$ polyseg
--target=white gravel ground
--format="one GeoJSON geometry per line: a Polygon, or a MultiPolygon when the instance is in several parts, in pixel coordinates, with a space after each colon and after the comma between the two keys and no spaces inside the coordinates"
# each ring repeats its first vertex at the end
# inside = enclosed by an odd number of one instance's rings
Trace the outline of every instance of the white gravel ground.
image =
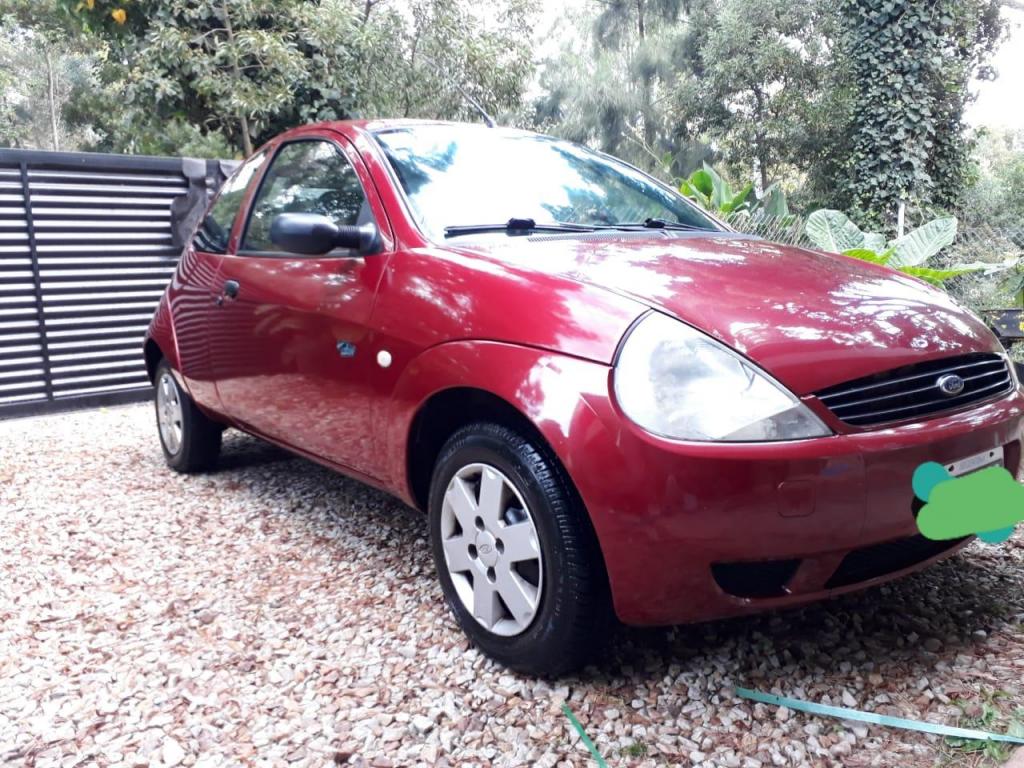
{"type": "Polygon", "coordinates": [[[932,737],[826,720],[738,700],[731,691],[738,685],[949,724],[980,718],[994,728],[1006,728],[1024,698],[1024,535],[998,547],[973,546],[964,554],[895,585],[798,611],[673,630],[622,630],[608,659],[578,676],[550,683],[510,675],[469,647],[442,602],[429,557],[424,518],[386,496],[236,432],[227,433],[223,467],[213,474],[183,478],[164,468],[149,405],[0,422],[0,763],[31,766],[326,765],[415,766],[591,765],[586,749],[559,708],[566,699],[610,765],[975,765],[985,758],[932,737]]]}

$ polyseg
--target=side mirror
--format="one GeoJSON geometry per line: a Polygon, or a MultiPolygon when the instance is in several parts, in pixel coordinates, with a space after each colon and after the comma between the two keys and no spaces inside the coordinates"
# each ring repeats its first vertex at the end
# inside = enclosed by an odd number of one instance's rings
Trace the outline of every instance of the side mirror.
{"type": "Polygon", "coordinates": [[[361,255],[376,253],[380,247],[380,234],[375,224],[369,223],[359,226],[339,226],[326,216],[308,213],[287,213],[275,217],[271,223],[270,238],[273,243],[285,251],[307,255],[323,255],[337,248],[349,249],[361,255]]]}

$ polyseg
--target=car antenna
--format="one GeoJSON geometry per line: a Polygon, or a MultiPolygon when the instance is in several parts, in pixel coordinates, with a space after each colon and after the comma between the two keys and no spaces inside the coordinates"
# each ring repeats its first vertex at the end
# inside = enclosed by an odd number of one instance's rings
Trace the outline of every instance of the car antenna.
{"type": "Polygon", "coordinates": [[[489,128],[495,128],[495,122],[478,101],[471,96],[461,85],[455,84],[458,90],[465,100],[471,104],[481,116],[485,125],[489,128]]]}
{"type": "MultiPolygon", "coordinates": [[[[485,125],[489,128],[493,128],[497,125],[494,120],[486,111],[479,102],[475,99],[458,83],[454,82],[453,84],[460,94],[481,116],[485,125]]],[[[436,73],[443,78],[444,73],[440,66],[434,61],[428,57],[422,56],[423,60],[433,67],[436,73]]]]}

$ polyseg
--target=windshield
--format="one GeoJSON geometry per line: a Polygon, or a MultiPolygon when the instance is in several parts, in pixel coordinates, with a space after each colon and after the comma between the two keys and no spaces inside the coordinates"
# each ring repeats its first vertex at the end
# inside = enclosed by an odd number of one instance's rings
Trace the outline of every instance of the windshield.
{"type": "Polygon", "coordinates": [[[600,227],[621,224],[641,224],[649,219],[717,231],[721,228],[687,200],[629,166],[575,144],[543,136],[475,126],[425,125],[379,131],[375,134],[403,188],[421,228],[434,239],[444,238],[446,228],[473,225],[501,225],[513,218],[533,220],[537,224],[576,224],[600,227]]]}

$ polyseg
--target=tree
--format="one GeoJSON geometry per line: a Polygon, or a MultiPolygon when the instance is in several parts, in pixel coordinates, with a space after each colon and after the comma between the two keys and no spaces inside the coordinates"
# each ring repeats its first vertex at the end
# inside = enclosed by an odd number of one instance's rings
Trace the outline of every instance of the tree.
{"type": "Polygon", "coordinates": [[[834,129],[839,91],[831,80],[833,17],[823,0],[797,3],[769,0],[753,3],[742,0],[612,0],[602,3],[590,22],[591,32],[586,42],[566,44],[559,58],[546,64],[540,80],[546,94],[538,101],[534,122],[569,138],[590,142],[649,168],[668,164],[673,175],[684,176],[707,160],[724,161],[736,178],[756,178],[762,190],[781,175],[803,174],[822,160],[821,143],[834,129]]]}
{"type": "Polygon", "coordinates": [[[95,57],[82,46],[70,43],[47,14],[46,4],[41,2],[36,10],[36,24],[30,29],[19,24],[18,14],[25,11],[27,6],[13,5],[11,15],[0,18],[0,142],[10,146],[59,150],[75,150],[92,138],[90,131],[69,121],[66,113],[70,103],[76,95],[95,86],[95,57]]]}
{"type": "Polygon", "coordinates": [[[970,143],[962,120],[964,107],[970,97],[968,84],[997,43],[1001,33],[998,0],[935,0],[926,4],[909,0],[841,0],[839,7],[843,26],[842,49],[849,62],[853,93],[850,155],[844,182],[851,206],[861,220],[873,224],[892,220],[900,201],[922,206],[956,206],[966,177],[970,143]]]}
{"type": "Polygon", "coordinates": [[[120,2],[79,2],[67,0],[67,8],[80,22],[84,32],[100,37],[111,47],[114,64],[107,76],[125,75],[121,83],[128,110],[155,113],[165,118],[178,119],[221,133],[247,155],[253,151],[253,141],[263,124],[290,100],[293,85],[305,75],[305,61],[297,46],[294,22],[299,0],[248,0],[242,3],[223,0],[160,1],[126,7],[120,2]]]}
{"type": "Polygon", "coordinates": [[[679,49],[685,42],[692,10],[708,0],[693,0],[687,5],[677,0],[609,0],[600,4],[597,14],[591,8],[565,21],[559,31],[565,41],[558,55],[544,63],[540,73],[541,97],[536,100],[530,120],[534,126],[579,142],[589,143],[648,169],[661,169],[666,155],[677,173],[686,174],[710,156],[708,149],[684,133],[684,127],[674,124],[668,105],[671,92],[689,62],[679,49]],[[586,30],[582,39],[575,32],[579,28],[586,30]]]}
{"type": "Polygon", "coordinates": [[[111,52],[102,69],[102,80],[118,98],[118,109],[101,95],[80,110],[101,126],[106,138],[104,148],[138,150],[141,143],[158,142],[163,125],[176,125],[177,133],[202,145],[206,136],[220,136],[243,154],[282,129],[317,120],[396,115],[454,117],[472,114],[463,93],[470,93],[492,109],[516,109],[531,66],[527,30],[533,0],[473,3],[468,0],[412,0],[408,15],[383,0],[155,0],[141,4],[112,0],[59,0],[82,33],[102,42],[111,52]]]}
{"type": "Polygon", "coordinates": [[[841,120],[829,75],[832,62],[831,19],[827,7],[816,0],[794,3],[789,0],[721,0],[700,24],[700,37],[695,39],[691,72],[698,86],[677,89],[674,108],[689,130],[712,143],[738,176],[755,178],[761,190],[781,176],[795,176],[812,165],[820,155],[830,126],[841,120]]]}
{"type": "Polygon", "coordinates": [[[537,5],[531,0],[513,0],[482,6],[489,12],[481,14],[469,4],[442,0],[412,0],[411,7],[413,20],[407,32],[401,70],[400,102],[394,114],[407,117],[452,118],[475,119],[477,114],[467,96],[479,102],[487,111],[496,113],[516,109],[519,105],[525,82],[533,70],[532,51],[528,31],[531,17],[537,5]]]}
{"type": "Polygon", "coordinates": [[[967,226],[982,225],[1015,233],[1015,237],[1024,243],[1024,129],[1012,130],[982,130],[975,140],[973,164],[977,169],[977,177],[958,209],[958,214],[967,226]]]}

